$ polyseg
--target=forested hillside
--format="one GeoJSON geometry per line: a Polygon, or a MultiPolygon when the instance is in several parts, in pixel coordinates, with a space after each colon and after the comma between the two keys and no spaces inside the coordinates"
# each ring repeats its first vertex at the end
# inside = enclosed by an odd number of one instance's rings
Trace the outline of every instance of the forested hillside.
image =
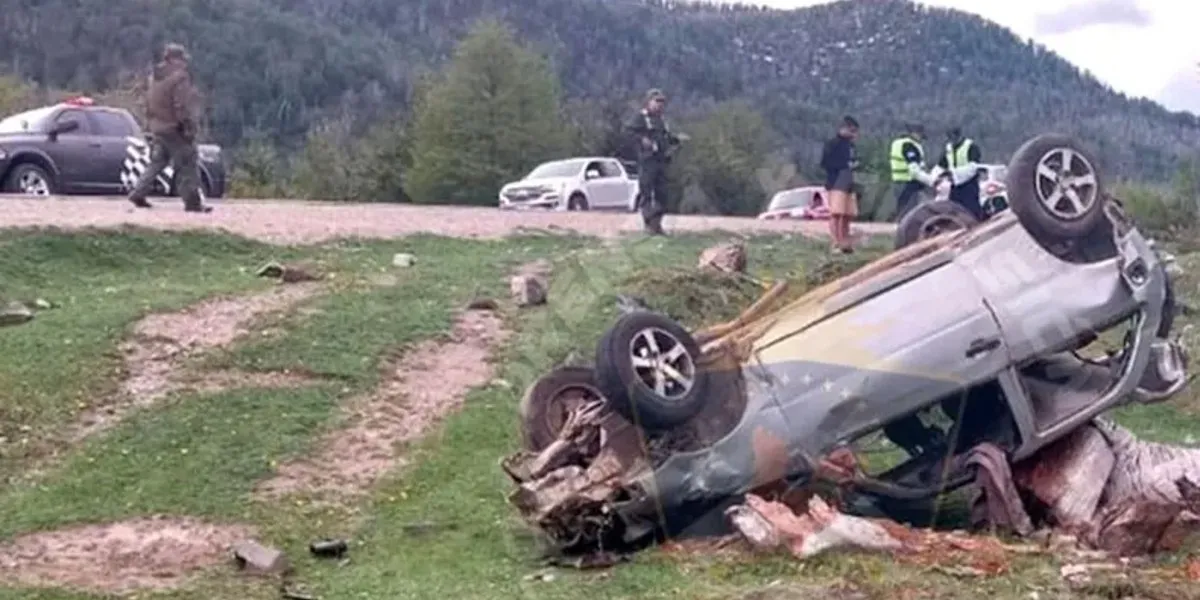
{"type": "Polygon", "coordinates": [[[0,62],[19,76],[51,87],[94,91],[130,85],[166,40],[187,43],[205,91],[210,130],[217,141],[235,147],[252,136],[295,148],[315,123],[351,114],[357,128],[405,114],[422,79],[442,66],[473,22],[482,16],[496,16],[516,29],[520,41],[551,58],[573,119],[600,133],[588,141],[595,152],[616,151],[611,127],[647,87],[662,87],[672,96],[676,114],[699,115],[721,102],[743,98],[765,116],[775,147],[794,153],[803,169],[812,166],[819,143],[840,113],[854,114],[877,145],[905,119],[921,119],[936,133],[949,124],[959,124],[982,143],[988,159],[1002,160],[1027,136],[1050,128],[1080,135],[1098,149],[1107,166],[1131,177],[1163,179],[1174,173],[1176,158],[1200,148],[1200,126],[1194,116],[1169,113],[1155,104],[1118,95],[1054,55],[980,18],[960,12],[922,8],[901,0],[855,0],[792,11],[626,0],[133,0],[8,0],[0,16],[0,62]]]}

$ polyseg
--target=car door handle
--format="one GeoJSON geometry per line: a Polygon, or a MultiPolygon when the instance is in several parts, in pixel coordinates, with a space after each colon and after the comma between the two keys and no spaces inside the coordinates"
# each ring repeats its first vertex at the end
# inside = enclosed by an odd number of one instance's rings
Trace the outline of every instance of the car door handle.
{"type": "Polygon", "coordinates": [[[90,146],[88,147],[98,148],[102,147],[103,144],[99,142],[93,142],[88,144],[90,146]]]}
{"type": "Polygon", "coordinates": [[[966,358],[974,358],[979,355],[992,351],[1000,347],[1001,343],[1000,338],[980,338],[972,341],[965,353],[966,358]]]}

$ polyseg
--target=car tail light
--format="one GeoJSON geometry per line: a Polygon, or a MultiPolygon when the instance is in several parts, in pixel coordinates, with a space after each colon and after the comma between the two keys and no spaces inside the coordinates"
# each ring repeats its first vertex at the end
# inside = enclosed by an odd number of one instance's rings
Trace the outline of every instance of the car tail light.
{"type": "Polygon", "coordinates": [[[985,193],[990,196],[997,194],[1001,190],[1001,186],[996,183],[988,183],[985,187],[985,193]]]}
{"type": "Polygon", "coordinates": [[[85,96],[78,96],[70,98],[63,101],[63,104],[74,106],[90,106],[94,105],[94,101],[92,98],[85,96]]]}

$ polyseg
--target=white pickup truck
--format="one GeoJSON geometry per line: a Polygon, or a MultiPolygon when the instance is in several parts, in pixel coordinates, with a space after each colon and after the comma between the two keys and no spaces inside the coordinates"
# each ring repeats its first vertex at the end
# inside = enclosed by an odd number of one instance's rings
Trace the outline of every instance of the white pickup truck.
{"type": "Polygon", "coordinates": [[[533,208],[563,210],[617,209],[635,211],[639,182],[627,172],[619,159],[606,157],[583,157],[559,160],[541,164],[520,180],[506,184],[499,190],[499,208],[508,210],[533,208]]]}

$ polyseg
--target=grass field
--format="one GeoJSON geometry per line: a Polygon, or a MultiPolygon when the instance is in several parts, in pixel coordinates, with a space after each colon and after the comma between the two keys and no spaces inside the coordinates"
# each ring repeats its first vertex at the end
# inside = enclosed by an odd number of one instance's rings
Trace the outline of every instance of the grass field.
{"type": "MultiPolygon", "coordinates": [[[[153,515],[193,516],[212,522],[252,525],[264,541],[284,549],[296,565],[295,582],[321,598],[420,599],[593,598],[1039,598],[1198,597],[1186,585],[1169,582],[1175,556],[1124,581],[1096,581],[1090,589],[1067,588],[1053,559],[1029,557],[1017,560],[1007,575],[973,578],[901,565],[883,557],[830,555],[803,564],[784,558],[646,552],[631,563],[605,572],[554,571],[554,577],[529,578],[542,570],[534,541],[503,500],[510,487],[496,461],[517,447],[516,409],[521,391],[534,377],[573,353],[590,357],[595,339],[616,314],[615,293],[636,292],[670,312],[696,310],[696,293],[681,286],[654,287],[671,271],[692,268],[700,250],[720,238],[693,234],[664,240],[629,237],[614,245],[582,237],[529,235],[494,242],[418,236],[391,241],[345,241],[318,246],[279,248],[224,235],[156,233],[133,229],[116,232],[64,233],[0,233],[0,299],[46,299],[57,305],[27,324],[0,330],[0,541],[39,531],[153,515]],[[282,500],[264,500],[253,490],[283,462],[318,451],[315,440],[341,426],[339,407],[376,386],[388,357],[448,332],[458,310],[475,297],[507,297],[507,275],[519,266],[542,257],[555,263],[548,307],[523,310],[501,307],[512,336],[497,351],[496,377],[471,391],[463,408],[404,451],[407,459],[364,497],[330,504],[301,493],[282,500]],[[107,402],[119,389],[123,360],[118,348],[135,321],[148,313],[177,310],[213,295],[250,293],[274,284],[253,274],[267,260],[304,262],[331,276],[317,293],[284,313],[255,322],[251,332],[230,345],[189,359],[190,368],[247,372],[293,371],[311,376],[311,384],[296,388],[245,387],[200,393],[180,391],[129,415],[103,433],[72,443],[64,434],[80,413],[107,402]],[[306,551],[309,542],[326,536],[352,539],[349,562],[315,561],[306,551]],[[412,268],[393,267],[392,256],[402,251],[418,258],[412,268]]],[[[773,236],[750,243],[751,272],[767,280],[840,269],[821,241],[773,236]]],[[[209,569],[177,589],[137,593],[138,597],[250,599],[279,597],[277,583],[238,575],[224,564],[209,569]]],[[[1169,405],[1126,410],[1120,418],[1148,438],[1191,444],[1200,426],[1194,389],[1169,405]]],[[[104,593],[0,586],[0,600],[102,598],[104,593]]],[[[702,307],[712,319],[737,308],[738,294],[725,291],[730,301],[702,307]]],[[[1189,274],[1178,291],[1185,300],[1196,297],[1197,280],[1189,274]]],[[[867,254],[881,254],[887,245],[876,242],[867,254]]]]}

